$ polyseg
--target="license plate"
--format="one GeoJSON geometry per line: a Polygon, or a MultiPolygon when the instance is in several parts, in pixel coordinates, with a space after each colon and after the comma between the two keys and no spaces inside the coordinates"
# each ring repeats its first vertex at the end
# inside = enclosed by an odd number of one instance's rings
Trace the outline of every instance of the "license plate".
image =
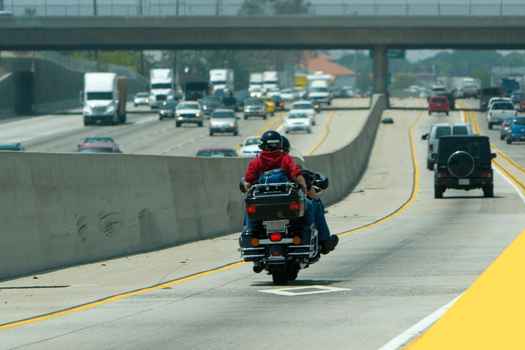
{"type": "Polygon", "coordinates": [[[286,227],[289,222],[288,220],[280,220],[276,221],[267,221],[263,222],[264,226],[266,227],[267,231],[276,232],[284,232],[286,231],[286,227]]]}
{"type": "Polygon", "coordinates": [[[470,185],[470,180],[468,179],[459,179],[459,185],[470,185]]]}

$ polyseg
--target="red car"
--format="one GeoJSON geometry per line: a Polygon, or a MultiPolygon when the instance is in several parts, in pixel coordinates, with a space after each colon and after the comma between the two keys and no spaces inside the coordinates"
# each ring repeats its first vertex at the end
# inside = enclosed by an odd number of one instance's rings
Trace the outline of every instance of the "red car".
{"type": "Polygon", "coordinates": [[[450,105],[447,97],[445,96],[433,96],[429,98],[428,103],[428,114],[431,115],[436,112],[443,113],[445,113],[448,117],[450,109],[450,105]]]}
{"type": "Polygon", "coordinates": [[[88,137],[81,142],[78,146],[78,152],[81,153],[122,153],[118,145],[111,137],[88,137]]]}

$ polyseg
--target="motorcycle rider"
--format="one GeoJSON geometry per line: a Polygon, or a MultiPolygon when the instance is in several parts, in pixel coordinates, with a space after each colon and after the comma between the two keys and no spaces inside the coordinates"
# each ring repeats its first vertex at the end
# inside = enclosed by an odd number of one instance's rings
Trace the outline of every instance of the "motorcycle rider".
{"type": "MultiPolygon", "coordinates": [[[[271,182],[294,181],[299,185],[305,194],[307,193],[307,187],[305,179],[302,174],[301,167],[298,166],[290,155],[284,152],[282,144],[284,137],[275,131],[271,130],[266,132],[261,136],[259,147],[261,151],[257,157],[251,160],[249,164],[242,182],[243,192],[247,192],[251,186],[259,181],[264,173],[268,177],[264,180],[271,182]]],[[[314,209],[310,200],[307,199],[305,203],[305,227],[314,224],[314,209]]],[[[253,223],[245,217],[245,227],[249,233],[253,228],[253,223]]]]}
{"type": "MultiPolygon", "coordinates": [[[[321,176],[306,169],[302,169],[302,174],[305,179],[307,185],[307,189],[306,193],[312,204],[313,214],[313,219],[319,234],[319,243],[321,247],[321,254],[327,254],[334,250],[338,243],[339,239],[337,235],[331,235],[325,216],[325,207],[318,195],[318,193],[312,183],[316,177],[321,176]]],[[[290,141],[283,135],[282,140],[283,153],[290,154],[290,141]]]]}
{"type": "Polygon", "coordinates": [[[280,169],[287,175],[289,179],[295,182],[303,189],[304,193],[307,193],[307,188],[305,180],[302,174],[301,169],[295,162],[290,155],[284,152],[282,146],[284,137],[277,132],[272,130],[268,130],[261,137],[259,146],[261,151],[257,157],[250,161],[244,177],[244,187],[246,191],[259,180],[260,176],[264,173],[271,170],[280,169]]]}

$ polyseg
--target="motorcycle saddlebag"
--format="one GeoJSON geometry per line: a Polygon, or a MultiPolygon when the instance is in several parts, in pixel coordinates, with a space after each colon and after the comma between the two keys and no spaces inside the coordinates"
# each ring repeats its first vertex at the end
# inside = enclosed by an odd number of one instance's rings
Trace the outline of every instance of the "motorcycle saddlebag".
{"type": "Polygon", "coordinates": [[[279,183],[277,184],[261,184],[252,186],[246,197],[245,202],[247,215],[250,220],[267,221],[299,218],[304,216],[305,206],[305,198],[303,193],[295,183],[279,183]]]}

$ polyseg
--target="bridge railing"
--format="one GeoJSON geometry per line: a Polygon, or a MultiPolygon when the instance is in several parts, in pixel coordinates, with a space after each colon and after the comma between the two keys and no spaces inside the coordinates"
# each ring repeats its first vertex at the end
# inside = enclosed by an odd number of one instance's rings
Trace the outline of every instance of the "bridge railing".
{"type": "MultiPolygon", "coordinates": [[[[79,0],[62,3],[57,0],[0,0],[0,9],[3,1],[4,9],[11,12],[16,16],[90,16],[94,15],[103,16],[218,16],[247,15],[241,12],[243,1],[213,0],[120,0],[79,0]]],[[[320,5],[309,5],[306,11],[296,15],[373,16],[420,16],[424,15],[433,16],[525,16],[525,1],[511,0],[498,0],[490,2],[479,0],[462,0],[456,1],[450,0],[422,3],[417,0],[400,0],[392,2],[383,0],[366,1],[362,0],[334,0],[334,2],[320,5]]],[[[259,11],[252,11],[250,15],[274,15],[270,9],[263,9],[259,11]]]]}

